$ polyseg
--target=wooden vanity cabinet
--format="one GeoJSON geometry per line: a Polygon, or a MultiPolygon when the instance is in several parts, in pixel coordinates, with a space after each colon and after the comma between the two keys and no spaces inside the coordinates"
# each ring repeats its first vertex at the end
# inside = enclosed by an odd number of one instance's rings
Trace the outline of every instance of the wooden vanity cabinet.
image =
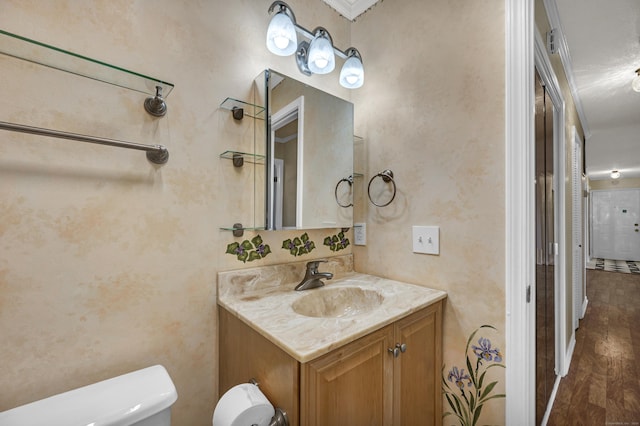
{"type": "Polygon", "coordinates": [[[301,403],[302,425],[309,426],[350,425],[411,426],[442,425],[442,397],[440,389],[440,378],[442,362],[441,331],[441,301],[312,361],[301,365],[301,403]]]}
{"type": "Polygon", "coordinates": [[[439,301],[421,310],[306,363],[299,363],[255,331],[220,307],[220,395],[235,384],[255,378],[261,383],[261,389],[274,405],[287,411],[291,426],[421,426],[442,424],[442,399],[440,381],[442,362],[442,302],[439,301]]]}

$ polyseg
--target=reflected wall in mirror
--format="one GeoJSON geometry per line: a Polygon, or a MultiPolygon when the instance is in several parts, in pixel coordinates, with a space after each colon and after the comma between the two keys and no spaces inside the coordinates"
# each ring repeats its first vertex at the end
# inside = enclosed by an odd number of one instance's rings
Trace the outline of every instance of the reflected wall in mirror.
{"type": "Polygon", "coordinates": [[[265,213],[268,230],[289,229],[339,228],[353,226],[353,186],[349,179],[353,174],[353,104],[272,70],[267,70],[257,78],[256,87],[260,81],[264,88],[264,103],[267,113],[265,139],[266,163],[265,213]]]}

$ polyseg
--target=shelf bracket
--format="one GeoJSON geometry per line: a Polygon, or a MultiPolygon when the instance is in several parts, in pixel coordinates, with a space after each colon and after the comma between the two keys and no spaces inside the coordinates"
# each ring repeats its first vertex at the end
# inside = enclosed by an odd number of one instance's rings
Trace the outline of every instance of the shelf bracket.
{"type": "Polygon", "coordinates": [[[167,111],[167,106],[162,96],[162,86],[156,86],[156,93],[154,97],[148,97],[144,102],[144,107],[147,112],[152,115],[157,117],[161,117],[165,115],[167,111]]]}

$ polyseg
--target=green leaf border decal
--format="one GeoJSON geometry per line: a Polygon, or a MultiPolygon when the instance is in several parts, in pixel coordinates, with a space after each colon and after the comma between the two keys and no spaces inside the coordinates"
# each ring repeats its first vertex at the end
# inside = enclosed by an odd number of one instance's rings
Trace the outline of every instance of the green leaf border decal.
{"type": "Polygon", "coordinates": [[[324,245],[329,247],[331,251],[339,251],[344,249],[350,245],[349,239],[345,237],[345,231],[341,231],[336,235],[331,236],[327,236],[324,240],[324,245]]]}
{"type": "Polygon", "coordinates": [[[272,252],[269,245],[264,243],[260,235],[258,235],[250,240],[245,240],[240,243],[234,242],[227,245],[226,254],[236,255],[238,260],[244,263],[262,259],[272,252]]]}
{"type": "Polygon", "coordinates": [[[299,237],[291,239],[284,240],[282,244],[282,249],[288,250],[292,256],[300,256],[305,254],[309,254],[315,247],[315,243],[311,240],[310,240],[308,235],[306,232],[299,237]]]}

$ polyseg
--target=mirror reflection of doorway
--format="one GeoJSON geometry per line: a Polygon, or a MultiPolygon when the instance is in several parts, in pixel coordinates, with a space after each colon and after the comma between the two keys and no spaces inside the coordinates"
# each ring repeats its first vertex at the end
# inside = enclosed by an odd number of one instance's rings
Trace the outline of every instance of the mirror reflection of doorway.
{"type": "Polygon", "coordinates": [[[295,228],[296,224],[296,209],[297,201],[295,196],[297,189],[297,162],[298,140],[297,127],[298,129],[298,120],[297,118],[288,124],[275,130],[274,147],[274,194],[275,204],[274,209],[276,217],[274,222],[277,229],[295,228]]]}
{"type": "Polygon", "coordinates": [[[303,113],[304,97],[300,97],[277,112],[273,114],[271,126],[271,155],[270,166],[272,173],[272,180],[269,185],[270,221],[274,229],[294,229],[301,226],[301,193],[303,184],[302,177],[303,133],[303,113]]]}

